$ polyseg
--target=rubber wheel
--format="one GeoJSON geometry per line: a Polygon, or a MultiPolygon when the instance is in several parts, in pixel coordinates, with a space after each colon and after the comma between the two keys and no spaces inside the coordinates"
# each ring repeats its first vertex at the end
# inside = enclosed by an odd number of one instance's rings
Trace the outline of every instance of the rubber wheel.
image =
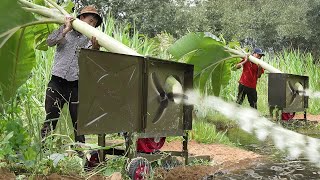
{"type": "Polygon", "coordinates": [[[148,178],[150,174],[151,168],[150,164],[147,159],[141,157],[137,157],[139,158],[132,159],[130,163],[128,165],[128,169],[127,167],[129,177],[133,180],[144,180],[148,179],[148,178]]]}

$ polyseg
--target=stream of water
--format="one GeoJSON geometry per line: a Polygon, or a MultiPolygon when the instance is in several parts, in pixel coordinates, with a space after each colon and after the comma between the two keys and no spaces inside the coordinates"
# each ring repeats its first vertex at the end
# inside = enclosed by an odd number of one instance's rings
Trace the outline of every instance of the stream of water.
{"type": "MultiPolygon", "coordinates": [[[[276,123],[270,121],[266,118],[260,115],[258,111],[250,108],[244,108],[235,104],[226,102],[217,97],[212,96],[202,97],[198,92],[187,92],[188,99],[187,104],[191,104],[193,105],[204,114],[211,111],[217,111],[232,120],[236,121],[240,128],[251,136],[253,136],[263,144],[263,146],[248,144],[243,144],[244,148],[248,148],[253,151],[257,152],[261,151],[262,154],[272,157],[270,161],[258,164],[251,168],[230,173],[231,172],[222,172],[214,174],[204,178],[205,179],[270,179],[274,180],[295,179],[307,179],[320,179],[320,140],[316,136],[311,137],[289,130],[276,123]],[[276,156],[274,152],[281,152],[281,153],[276,156]]],[[[313,96],[317,96],[314,93],[313,96]]],[[[229,135],[233,134],[229,132],[229,135]]]]}

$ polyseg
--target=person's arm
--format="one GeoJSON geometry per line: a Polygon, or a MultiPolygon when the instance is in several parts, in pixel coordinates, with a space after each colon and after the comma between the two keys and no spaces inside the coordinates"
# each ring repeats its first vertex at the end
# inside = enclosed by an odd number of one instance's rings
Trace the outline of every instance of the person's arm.
{"type": "Polygon", "coordinates": [[[100,50],[100,47],[102,46],[99,45],[97,39],[96,41],[96,37],[92,37],[90,41],[89,41],[85,47],[86,48],[91,49],[100,50]]]}
{"type": "Polygon", "coordinates": [[[57,30],[56,30],[48,36],[47,41],[48,46],[52,47],[62,42],[65,36],[68,32],[72,30],[72,24],[71,24],[74,19],[73,17],[66,17],[65,20],[65,24],[62,26],[57,30]]]}
{"type": "Polygon", "coordinates": [[[91,49],[99,50],[100,49],[100,45],[98,43],[98,39],[97,41],[96,37],[92,37],[91,40],[91,49]]]}
{"type": "Polygon", "coordinates": [[[258,64],[257,78],[258,77],[259,79],[264,72],[264,69],[258,64]]]}
{"type": "Polygon", "coordinates": [[[234,69],[238,69],[242,68],[244,64],[248,61],[248,57],[246,56],[245,56],[240,63],[236,64],[234,67],[234,69]]]}

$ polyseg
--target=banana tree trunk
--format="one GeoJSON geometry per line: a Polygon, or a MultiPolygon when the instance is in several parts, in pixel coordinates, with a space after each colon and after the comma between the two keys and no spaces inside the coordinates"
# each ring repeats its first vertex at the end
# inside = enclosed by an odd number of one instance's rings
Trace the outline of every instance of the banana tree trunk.
{"type": "MultiPolygon", "coordinates": [[[[250,55],[249,58],[250,61],[256,64],[258,64],[263,68],[271,73],[283,73],[283,72],[276,68],[263,61],[260,59],[253,57],[255,56],[250,55]]],[[[233,54],[237,55],[241,57],[243,57],[247,56],[247,54],[243,52],[229,48],[227,48],[227,51],[233,54]]]]}
{"type": "Polygon", "coordinates": [[[73,28],[76,30],[89,38],[96,37],[96,38],[101,46],[112,52],[130,55],[139,56],[143,56],[132,49],[128,47],[120,42],[109,36],[97,29],[78,19],[75,19],[72,24],[73,28]]]}

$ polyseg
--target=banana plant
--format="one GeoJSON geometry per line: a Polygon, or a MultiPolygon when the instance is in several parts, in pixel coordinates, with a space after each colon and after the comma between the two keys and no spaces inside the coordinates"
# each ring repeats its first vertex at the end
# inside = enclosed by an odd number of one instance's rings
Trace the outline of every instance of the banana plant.
{"type": "MultiPolygon", "coordinates": [[[[2,96],[5,100],[9,100],[14,95],[16,91],[27,79],[31,71],[35,64],[35,49],[46,50],[47,48],[45,40],[48,34],[56,27],[52,24],[63,24],[65,16],[70,16],[68,9],[71,10],[70,2],[64,9],[51,0],[35,0],[32,2],[25,0],[3,0],[2,4],[0,7],[0,16],[4,18],[0,18],[0,88],[2,96]]],[[[76,19],[72,24],[74,29],[89,37],[95,36],[101,46],[112,52],[141,56],[140,54],[95,28],[85,23],[78,19],[76,19]]]]}
{"type": "Polygon", "coordinates": [[[202,93],[208,94],[208,95],[212,94],[216,96],[219,96],[220,91],[223,86],[227,85],[231,77],[231,69],[233,65],[237,62],[237,59],[249,56],[249,60],[257,64],[259,64],[265,69],[270,72],[281,73],[281,71],[258,59],[250,55],[243,50],[239,48],[240,46],[239,42],[231,42],[227,43],[223,38],[219,38],[211,33],[199,32],[197,33],[190,33],[186,35],[174,43],[168,50],[174,59],[186,62],[195,65],[195,70],[194,79],[196,88],[200,89],[202,93]]]}
{"type": "MultiPolygon", "coordinates": [[[[194,77],[195,87],[199,89],[206,94],[212,94],[218,96],[222,87],[228,84],[229,80],[231,77],[231,68],[232,66],[240,56],[231,55],[230,53],[226,52],[224,47],[227,46],[226,42],[221,40],[217,37],[209,33],[200,32],[198,33],[190,33],[186,35],[174,43],[168,50],[171,55],[176,59],[184,62],[192,64],[195,66],[194,73],[194,77]]],[[[235,46],[240,44],[238,43],[234,42],[229,44],[229,46],[235,46]]]]}

